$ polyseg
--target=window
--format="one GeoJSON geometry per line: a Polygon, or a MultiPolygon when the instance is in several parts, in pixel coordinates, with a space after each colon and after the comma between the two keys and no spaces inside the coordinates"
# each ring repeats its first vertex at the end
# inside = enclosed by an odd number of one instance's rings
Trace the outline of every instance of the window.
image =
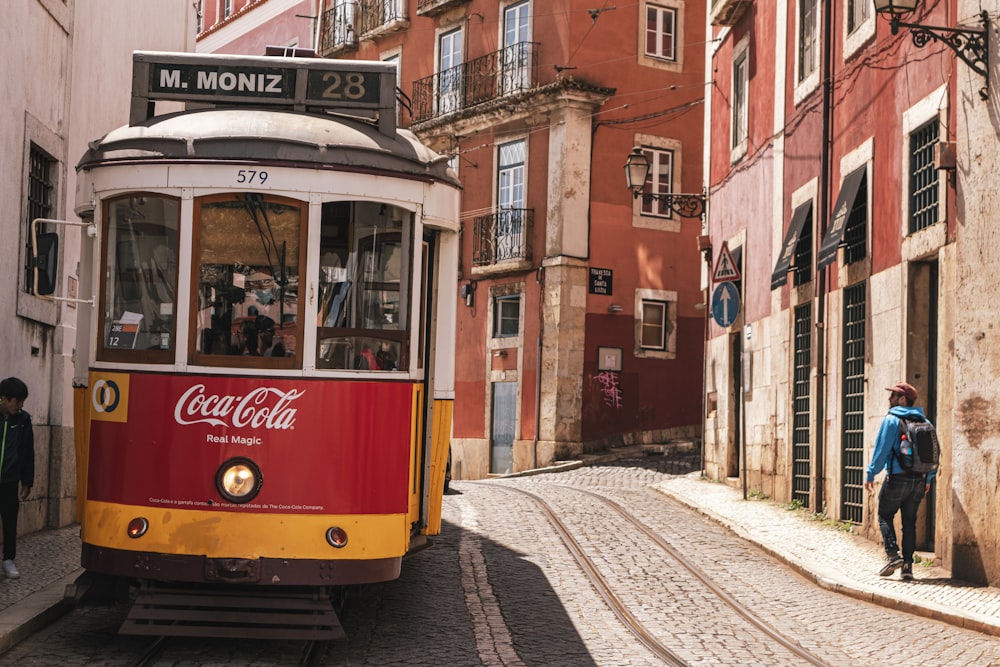
{"type": "Polygon", "coordinates": [[[644,289],[636,289],[635,294],[635,356],[643,358],[673,359],[676,355],[676,309],[677,295],[675,291],[644,289]]]}
{"type": "Polygon", "coordinates": [[[646,18],[645,55],[672,61],[677,60],[676,47],[677,17],[677,10],[672,8],[660,7],[653,5],[647,5],[646,18]]]}
{"type": "Polygon", "coordinates": [[[233,0],[223,0],[223,18],[229,17],[233,12],[233,0]]]}
{"type": "Polygon", "coordinates": [[[797,82],[802,83],[817,71],[818,51],[818,9],[816,0],[799,0],[798,47],[798,67],[797,82]]]}
{"type": "Polygon", "coordinates": [[[204,29],[204,0],[198,0],[196,7],[196,16],[197,26],[196,31],[200,34],[204,29]]]}
{"type": "Polygon", "coordinates": [[[867,253],[867,175],[865,175],[860,184],[845,227],[844,238],[845,247],[844,252],[844,264],[850,264],[865,258],[867,253]]]}
{"type": "Polygon", "coordinates": [[[645,349],[660,350],[665,350],[668,332],[668,315],[669,305],[665,302],[649,300],[642,300],[640,346],[645,349]]]}
{"type": "Polygon", "coordinates": [[[738,52],[734,59],[733,68],[732,117],[731,121],[732,125],[731,147],[736,158],[745,153],[748,136],[748,48],[744,49],[738,52]]]}
{"type": "Polygon", "coordinates": [[[531,56],[530,1],[524,1],[506,7],[503,12],[503,50],[501,54],[501,95],[528,89],[531,85],[531,56]]]}
{"type": "Polygon", "coordinates": [[[853,34],[870,18],[871,4],[870,0],[847,0],[847,30],[848,34],[853,34]]]}
{"type": "Polygon", "coordinates": [[[493,336],[495,338],[513,337],[519,335],[520,331],[520,294],[495,297],[493,336]]]}
{"type": "Polygon", "coordinates": [[[328,28],[324,32],[324,39],[333,41],[324,46],[335,49],[345,47],[357,46],[356,17],[356,3],[352,0],[333,0],[332,10],[326,15],[328,28]]]}
{"type": "Polygon", "coordinates": [[[460,28],[443,34],[439,38],[439,59],[438,63],[439,83],[438,114],[443,114],[452,112],[461,108],[463,99],[462,91],[463,67],[463,32],[460,28]]]}
{"type": "Polygon", "coordinates": [[[813,208],[810,206],[799,235],[793,258],[793,284],[797,286],[808,283],[812,278],[813,238],[813,208]]]}
{"type": "Polygon", "coordinates": [[[206,197],[196,201],[194,275],[198,298],[195,343],[196,364],[293,368],[299,355],[301,334],[298,293],[301,245],[300,230],[304,216],[302,202],[252,193],[206,197]]]}
{"type": "Polygon", "coordinates": [[[909,139],[909,230],[910,234],[928,227],[939,220],[938,206],[939,198],[939,174],[934,162],[934,151],[939,139],[938,121],[936,119],[911,132],[909,139]]]}
{"type": "MultiPolygon", "coordinates": [[[[54,218],[54,197],[56,160],[35,144],[30,143],[26,220],[24,276],[24,290],[33,293],[34,285],[34,271],[32,265],[32,223],[36,218],[54,218]]],[[[41,233],[45,230],[44,225],[38,228],[37,232],[41,233]]]]}
{"type": "Polygon", "coordinates": [[[102,250],[106,258],[107,271],[103,278],[101,312],[102,345],[98,352],[100,358],[106,360],[125,360],[164,363],[172,362],[175,326],[179,216],[179,201],[172,198],[137,193],[107,202],[105,212],[105,231],[102,250]]]}
{"type": "Polygon", "coordinates": [[[497,260],[520,257],[523,238],[523,210],[525,206],[525,140],[519,140],[498,146],[497,205],[495,256],[497,260]]]}
{"type": "Polygon", "coordinates": [[[410,298],[411,213],[403,209],[374,202],[328,202],[322,208],[320,255],[320,297],[318,301],[317,368],[380,371],[404,370],[410,368],[408,355],[410,298]]]}
{"type": "MultiPolygon", "coordinates": [[[[667,194],[672,193],[674,152],[670,150],[662,150],[644,147],[643,152],[650,164],[649,172],[643,190],[643,194],[667,194]]],[[[672,218],[672,211],[665,201],[659,200],[648,201],[642,198],[641,211],[643,215],[648,215],[672,218]]]]}

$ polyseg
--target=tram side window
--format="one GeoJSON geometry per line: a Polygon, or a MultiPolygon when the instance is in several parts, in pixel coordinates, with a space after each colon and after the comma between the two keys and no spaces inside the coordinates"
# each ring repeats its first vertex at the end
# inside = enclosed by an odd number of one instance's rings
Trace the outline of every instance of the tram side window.
{"type": "Polygon", "coordinates": [[[102,321],[103,336],[100,357],[107,358],[126,356],[152,362],[169,362],[175,336],[179,203],[176,199],[146,194],[135,194],[108,202],[106,212],[107,230],[104,249],[105,264],[102,321]],[[144,355],[136,355],[136,351],[146,351],[144,355]]]}
{"type": "Polygon", "coordinates": [[[250,193],[205,198],[196,205],[196,247],[195,266],[198,294],[195,351],[198,362],[211,364],[292,367],[297,363],[301,333],[298,295],[301,221],[303,217],[303,205],[299,202],[250,193]]]}
{"type": "Polygon", "coordinates": [[[389,371],[408,368],[408,347],[411,235],[410,212],[393,206],[369,202],[332,202],[323,205],[320,247],[320,294],[318,318],[317,368],[389,371]]]}

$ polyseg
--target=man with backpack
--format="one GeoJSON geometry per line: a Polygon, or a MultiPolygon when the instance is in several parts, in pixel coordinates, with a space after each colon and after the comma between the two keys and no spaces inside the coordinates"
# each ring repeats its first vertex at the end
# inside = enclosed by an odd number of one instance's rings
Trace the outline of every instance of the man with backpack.
{"type": "Polygon", "coordinates": [[[913,580],[912,565],[916,542],[916,521],[919,505],[937,472],[938,447],[936,435],[922,408],[913,406],[918,396],[916,388],[905,382],[900,382],[887,390],[891,392],[889,398],[890,408],[879,429],[871,461],[866,471],[865,490],[872,492],[876,474],[884,469],[887,474],[879,492],[878,518],[887,560],[878,575],[885,577],[889,576],[902,567],[902,580],[913,580]],[[897,511],[901,511],[902,535],[902,557],[899,550],[893,521],[897,511]],[[921,449],[926,460],[922,461],[914,449],[921,449]],[[911,437],[920,441],[921,448],[911,441],[911,437]]]}

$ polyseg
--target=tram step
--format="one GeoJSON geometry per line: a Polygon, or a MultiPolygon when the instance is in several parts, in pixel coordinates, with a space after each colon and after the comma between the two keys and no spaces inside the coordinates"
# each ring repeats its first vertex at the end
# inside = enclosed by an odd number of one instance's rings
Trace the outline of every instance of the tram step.
{"type": "Polygon", "coordinates": [[[311,592],[296,593],[285,591],[268,594],[255,591],[224,592],[201,589],[144,589],[139,592],[125,620],[119,630],[119,634],[138,635],[272,639],[323,640],[347,639],[330,598],[311,592]]]}

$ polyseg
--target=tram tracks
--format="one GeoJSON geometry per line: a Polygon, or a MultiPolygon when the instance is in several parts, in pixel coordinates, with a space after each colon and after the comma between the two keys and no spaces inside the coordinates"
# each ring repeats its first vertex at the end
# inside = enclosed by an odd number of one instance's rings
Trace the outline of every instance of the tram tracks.
{"type": "MultiPolygon", "coordinates": [[[[571,529],[547,500],[537,493],[509,484],[495,484],[501,487],[526,496],[536,503],[587,579],[620,622],[652,653],[667,664],[681,666],[689,664],[681,654],[653,632],[632,612],[629,605],[615,592],[613,584],[602,573],[596,560],[589,556],[585,547],[574,537],[571,529]]],[[[683,568],[725,605],[770,640],[807,664],[826,667],[829,663],[767,623],[722,587],[708,574],[615,500],[595,492],[570,486],[552,485],[557,488],[586,495],[609,508],[628,525],[643,535],[683,568]]]]}

